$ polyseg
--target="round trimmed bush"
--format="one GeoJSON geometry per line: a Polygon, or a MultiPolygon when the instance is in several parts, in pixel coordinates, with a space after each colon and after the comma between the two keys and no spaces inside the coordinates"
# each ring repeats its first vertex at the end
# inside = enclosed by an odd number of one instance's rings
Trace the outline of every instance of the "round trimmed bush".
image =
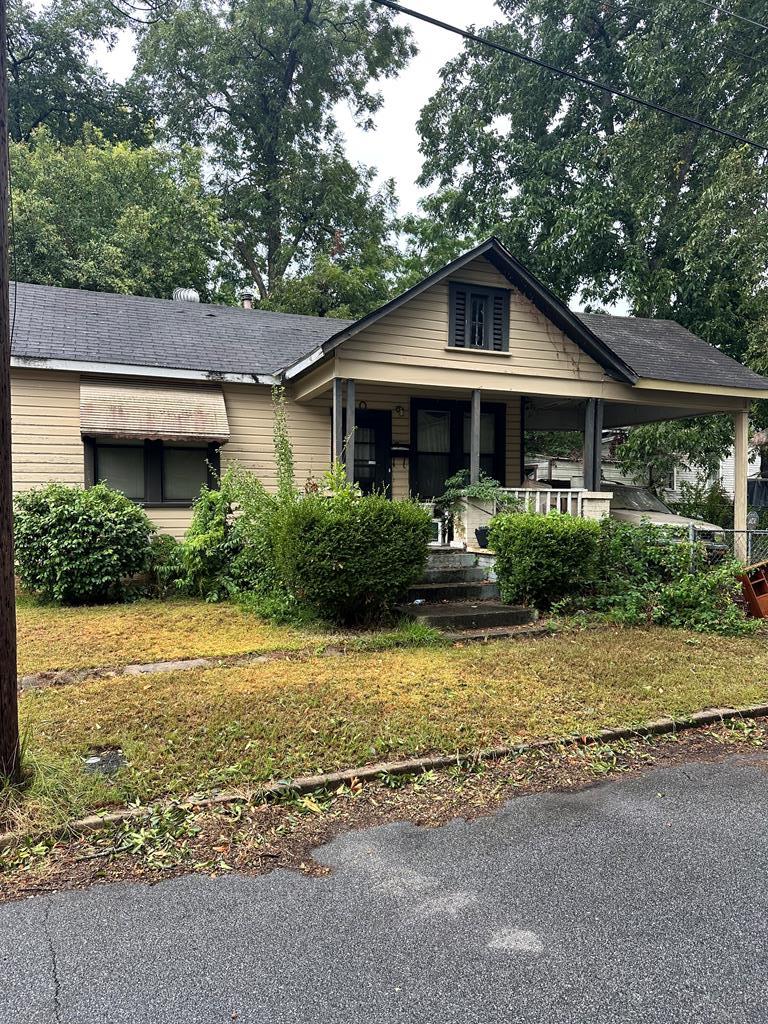
{"type": "Polygon", "coordinates": [[[151,541],[156,531],[145,512],[125,495],[102,484],[85,489],[53,483],[43,488],[28,491],[16,496],[14,518],[16,571],[23,587],[43,599],[63,604],[99,603],[118,600],[125,596],[127,579],[146,570],[150,563],[151,541]]]}
{"type": "Polygon", "coordinates": [[[425,568],[430,529],[430,516],[424,509],[410,501],[393,501],[378,495],[361,497],[351,493],[338,493],[330,496],[310,495],[282,507],[274,520],[274,553],[277,570],[291,594],[320,617],[341,624],[371,624],[386,618],[425,568]]]}

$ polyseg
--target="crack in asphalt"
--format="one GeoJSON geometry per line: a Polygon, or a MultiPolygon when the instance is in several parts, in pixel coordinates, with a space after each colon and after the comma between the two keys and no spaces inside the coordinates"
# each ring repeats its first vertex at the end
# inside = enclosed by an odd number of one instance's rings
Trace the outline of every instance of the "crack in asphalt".
{"type": "Polygon", "coordinates": [[[62,1019],[61,1014],[62,1009],[61,1002],[61,986],[58,971],[58,961],[54,941],[49,926],[51,912],[53,908],[53,904],[50,896],[46,903],[46,908],[43,920],[43,931],[47,941],[51,964],[51,973],[54,986],[53,1003],[53,1018],[56,1024],[61,1024],[62,1019]]]}

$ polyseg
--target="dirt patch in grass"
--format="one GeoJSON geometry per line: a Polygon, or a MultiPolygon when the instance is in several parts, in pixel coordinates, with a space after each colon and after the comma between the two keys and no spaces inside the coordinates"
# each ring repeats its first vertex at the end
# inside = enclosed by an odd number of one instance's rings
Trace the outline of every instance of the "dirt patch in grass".
{"type": "Polygon", "coordinates": [[[220,808],[188,811],[172,805],[157,810],[149,822],[132,823],[69,842],[26,844],[0,852],[0,899],[11,899],[54,890],[82,888],[99,883],[132,880],[153,883],[172,876],[196,871],[213,875],[232,870],[259,876],[277,867],[297,869],[314,875],[328,871],[313,859],[312,851],[343,832],[405,819],[421,827],[438,827],[458,817],[471,819],[494,811],[511,798],[540,792],[572,790],[694,760],[715,760],[752,751],[759,757],[768,740],[766,720],[739,722],[670,736],[531,752],[492,763],[478,764],[472,770],[454,768],[410,777],[387,778],[365,785],[355,783],[330,792],[265,804],[242,803],[220,808]]]}
{"type": "Polygon", "coordinates": [[[5,804],[5,827],[29,830],[54,826],[106,806],[202,792],[431,753],[452,754],[540,738],[592,733],[603,727],[635,726],[663,716],[681,716],[707,707],[752,705],[768,698],[768,651],[762,638],[704,638],[682,632],[607,628],[530,640],[497,642],[491,645],[349,654],[341,658],[303,657],[236,668],[90,680],[69,687],[26,692],[20,702],[29,755],[40,766],[33,787],[23,800],[5,804]],[[126,763],[112,778],[84,774],[83,758],[104,747],[121,749],[126,763]]]}

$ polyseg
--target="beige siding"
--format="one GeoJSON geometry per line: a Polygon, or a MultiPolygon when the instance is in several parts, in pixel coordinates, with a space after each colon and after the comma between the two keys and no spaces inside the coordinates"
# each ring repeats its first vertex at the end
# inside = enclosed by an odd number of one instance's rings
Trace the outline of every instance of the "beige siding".
{"type": "MultiPolygon", "coordinates": [[[[474,370],[510,377],[549,377],[588,381],[601,381],[605,379],[604,371],[545,317],[486,260],[482,257],[448,279],[432,287],[342,344],[337,353],[340,360],[352,360],[374,364],[393,364],[447,369],[452,368],[463,373],[474,370]],[[510,295],[509,353],[494,353],[452,349],[447,352],[449,320],[449,280],[472,283],[507,289],[510,295]]],[[[498,385],[514,389],[512,381],[498,385]]],[[[518,384],[521,391],[525,391],[524,380],[518,384]]]]}
{"type": "MultiPolygon", "coordinates": [[[[270,388],[244,385],[225,385],[224,390],[230,429],[230,440],[222,449],[222,467],[236,462],[255,472],[269,490],[276,488],[277,474],[273,444],[273,409],[270,388]]],[[[330,405],[328,400],[320,404],[299,405],[288,400],[287,419],[294,451],[296,481],[301,486],[309,477],[316,477],[328,468],[330,457],[330,405]]]]}
{"type": "Polygon", "coordinates": [[[15,493],[54,481],[83,486],[84,481],[84,457],[80,429],[80,383],[78,374],[13,369],[11,378],[13,485],[15,493]]]}
{"type": "Polygon", "coordinates": [[[146,507],[145,511],[160,533],[167,533],[179,539],[183,538],[190,524],[192,513],[190,508],[158,507],[146,507]]]}

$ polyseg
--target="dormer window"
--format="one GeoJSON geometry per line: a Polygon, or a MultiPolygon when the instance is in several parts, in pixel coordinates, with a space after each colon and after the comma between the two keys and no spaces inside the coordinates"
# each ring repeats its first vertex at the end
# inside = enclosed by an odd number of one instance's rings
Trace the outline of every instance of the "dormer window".
{"type": "Polygon", "coordinates": [[[479,349],[494,352],[507,352],[509,345],[509,291],[453,282],[449,286],[450,313],[449,320],[449,345],[456,348],[479,349]]]}

